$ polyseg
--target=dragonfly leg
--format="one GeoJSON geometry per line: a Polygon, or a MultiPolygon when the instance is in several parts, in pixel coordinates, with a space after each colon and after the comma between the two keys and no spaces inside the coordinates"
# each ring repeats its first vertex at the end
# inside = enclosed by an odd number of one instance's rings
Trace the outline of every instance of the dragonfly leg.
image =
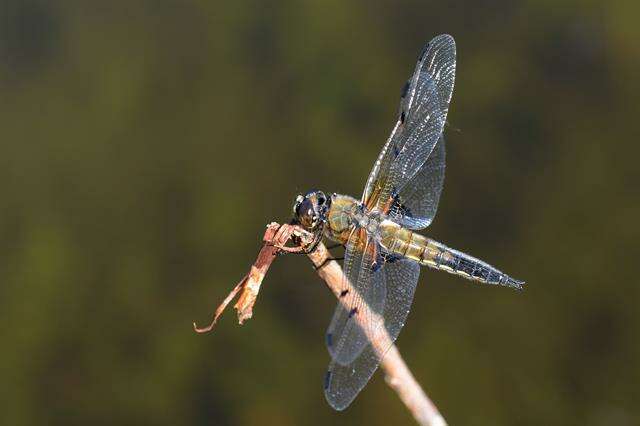
{"type": "Polygon", "coordinates": [[[292,247],[285,245],[287,243],[281,244],[272,244],[282,252],[290,253],[295,254],[303,254],[307,255],[315,251],[322,239],[324,225],[320,229],[313,234],[313,238],[309,243],[305,243],[303,239],[296,235],[292,235],[292,239],[296,246],[292,247]]]}

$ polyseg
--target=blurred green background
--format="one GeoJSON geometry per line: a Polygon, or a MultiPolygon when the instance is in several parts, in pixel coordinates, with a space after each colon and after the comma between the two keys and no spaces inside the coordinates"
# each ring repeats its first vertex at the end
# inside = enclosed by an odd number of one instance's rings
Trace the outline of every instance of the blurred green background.
{"type": "Polygon", "coordinates": [[[424,42],[441,33],[452,33],[458,44],[457,80],[449,116],[447,177],[438,215],[427,235],[486,260],[529,284],[525,292],[478,286],[444,273],[424,270],[409,320],[397,343],[410,367],[451,425],[639,425],[640,323],[637,316],[640,197],[638,102],[640,93],[640,7],[636,1],[363,1],[78,1],[19,0],[0,2],[0,423],[4,425],[108,424],[193,425],[413,425],[413,420],[378,372],[347,412],[335,413],[323,400],[322,377],[329,359],[322,339],[336,303],[303,257],[281,257],[267,276],[253,319],[241,328],[230,310],[212,335],[194,335],[190,322],[203,323],[255,258],[266,222],[288,220],[294,195],[311,187],[359,196],[368,173],[395,120],[399,92],[424,42]]]}

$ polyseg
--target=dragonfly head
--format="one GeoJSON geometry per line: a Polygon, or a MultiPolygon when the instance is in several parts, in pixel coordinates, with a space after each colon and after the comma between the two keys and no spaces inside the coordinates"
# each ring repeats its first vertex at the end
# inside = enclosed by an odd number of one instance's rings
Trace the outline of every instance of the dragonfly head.
{"type": "Polygon", "coordinates": [[[326,220],[326,216],[331,200],[322,191],[312,190],[303,195],[301,194],[296,197],[293,207],[293,211],[294,221],[310,232],[316,232],[322,229],[326,220]]]}

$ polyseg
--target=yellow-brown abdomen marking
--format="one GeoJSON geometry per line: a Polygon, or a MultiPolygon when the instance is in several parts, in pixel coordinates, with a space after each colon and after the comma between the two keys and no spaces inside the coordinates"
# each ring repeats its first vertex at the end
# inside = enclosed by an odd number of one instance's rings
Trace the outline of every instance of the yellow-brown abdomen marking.
{"type": "Polygon", "coordinates": [[[382,245],[390,252],[416,261],[422,264],[424,255],[427,247],[427,238],[401,226],[393,222],[385,220],[381,223],[380,227],[382,239],[382,245]]]}

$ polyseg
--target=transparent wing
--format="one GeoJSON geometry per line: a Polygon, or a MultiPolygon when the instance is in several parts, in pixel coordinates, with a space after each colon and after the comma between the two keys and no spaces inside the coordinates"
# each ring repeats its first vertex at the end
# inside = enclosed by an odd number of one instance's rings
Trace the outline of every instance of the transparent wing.
{"type": "MultiPolygon", "coordinates": [[[[368,210],[376,208],[393,216],[395,220],[410,227],[419,228],[428,225],[435,214],[444,176],[444,141],[441,137],[453,88],[455,73],[455,44],[451,36],[441,35],[433,39],[421,53],[413,75],[402,90],[399,119],[373,167],[364,190],[362,201],[368,210]]],[[[346,408],[366,384],[403,327],[410,309],[419,274],[419,265],[414,261],[388,255],[363,229],[354,229],[346,248],[344,268],[346,277],[339,303],[327,333],[327,345],[332,357],[325,379],[325,395],[331,406],[339,410],[346,408]]]]}
{"type": "MultiPolygon", "coordinates": [[[[367,383],[377,368],[381,360],[396,339],[404,325],[411,306],[420,270],[419,264],[408,259],[389,257],[382,254],[384,265],[365,275],[370,287],[387,288],[386,302],[381,314],[384,320],[384,326],[375,329],[360,351],[359,355],[348,364],[344,365],[338,361],[340,357],[334,357],[330,363],[325,378],[324,386],[326,399],[335,410],[342,410],[348,406],[367,383]]],[[[354,321],[354,326],[358,327],[359,323],[354,321]]]]}
{"type": "MultiPolygon", "coordinates": [[[[436,37],[427,44],[419,58],[414,73],[403,89],[401,96],[399,118],[387,142],[383,148],[369,176],[363,195],[362,202],[370,209],[377,208],[386,212],[399,194],[403,192],[408,184],[415,185],[425,183],[423,179],[414,179],[428,159],[442,134],[452,93],[455,76],[455,42],[450,35],[441,35],[436,37]]],[[[433,188],[427,192],[439,195],[440,191],[433,188]]],[[[430,222],[431,218],[422,216],[422,222],[430,222]]],[[[437,185],[438,179],[425,184],[437,185]]],[[[431,209],[426,213],[435,214],[435,210],[431,209]]]]}
{"type": "Polygon", "coordinates": [[[326,342],[329,352],[334,360],[341,365],[350,364],[362,351],[368,341],[367,336],[375,334],[378,328],[383,326],[382,312],[385,304],[386,291],[385,282],[370,279],[376,266],[377,250],[377,245],[366,233],[363,228],[353,230],[346,247],[343,266],[344,276],[342,287],[341,299],[338,303],[326,335],[326,342]]]}
{"type": "Polygon", "coordinates": [[[435,216],[444,182],[445,170],[445,138],[441,136],[428,159],[412,179],[395,197],[387,214],[394,221],[407,228],[416,230],[428,227],[435,216]]]}

